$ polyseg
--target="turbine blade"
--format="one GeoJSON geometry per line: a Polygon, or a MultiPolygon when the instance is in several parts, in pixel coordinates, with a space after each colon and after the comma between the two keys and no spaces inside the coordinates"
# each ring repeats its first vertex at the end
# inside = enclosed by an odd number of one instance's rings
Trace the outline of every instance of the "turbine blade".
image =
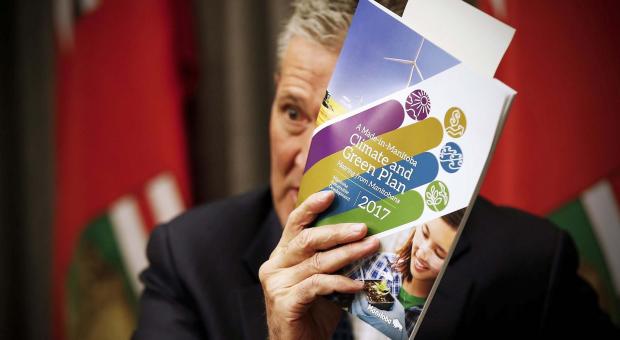
{"type": "Polygon", "coordinates": [[[421,71],[417,65],[417,63],[414,67],[416,70],[422,81],[423,79],[424,81],[424,76],[423,78],[421,71]]]}
{"type": "Polygon", "coordinates": [[[425,41],[425,38],[422,38],[420,45],[418,48],[417,52],[416,53],[416,57],[415,55],[414,61],[417,62],[419,56],[423,45],[425,41]]]}
{"type": "Polygon", "coordinates": [[[413,65],[415,61],[411,60],[400,59],[396,58],[384,57],[385,60],[393,61],[404,64],[408,64],[413,65]]]}
{"type": "Polygon", "coordinates": [[[408,81],[407,86],[407,87],[411,86],[411,82],[413,75],[414,69],[417,67],[415,66],[417,65],[413,64],[411,69],[410,72],[408,81]]]}

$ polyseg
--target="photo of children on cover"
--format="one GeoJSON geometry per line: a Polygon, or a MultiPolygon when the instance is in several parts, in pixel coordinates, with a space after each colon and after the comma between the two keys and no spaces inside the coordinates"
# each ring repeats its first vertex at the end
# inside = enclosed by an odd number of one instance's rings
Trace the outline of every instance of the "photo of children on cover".
{"type": "Polygon", "coordinates": [[[382,251],[360,262],[355,267],[347,269],[347,276],[365,283],[363,291],[356,294],[347,309],[354,315],[376,328],[391,339],[409,339],[433,285],[443,266],[457,234],[457,231],[466,209],[464,208],[394,234],[382,239],[382,251]]]}

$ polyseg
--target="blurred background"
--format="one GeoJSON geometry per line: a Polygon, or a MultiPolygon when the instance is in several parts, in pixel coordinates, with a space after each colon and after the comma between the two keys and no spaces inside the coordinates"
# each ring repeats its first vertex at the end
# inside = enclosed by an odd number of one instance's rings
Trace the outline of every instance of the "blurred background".
{"type": "MultiPolygon", "coordinates": [[[[276,35],[289,12],[289,0],[240,1],[186,0],[9,0],[0,2],[0,339],[126,339],[135,325],[137,297],[142,287],[136,275],[147,265],[143,249],[154,226],[193,206],[268,184],[269,165],[268,122],[272,94],[276,35]]],[[[620,3],[614,0],[577,1],[483,0],[469,2],[518,29],[496,76],[519,92],[484,183],[482,194],[498,204],[510,205],[550,219],[573,234],[581,255],[580,273],[597,289],[601,306],[620,324],[620,155],[618,138],[620,97],[620,3]]]]}

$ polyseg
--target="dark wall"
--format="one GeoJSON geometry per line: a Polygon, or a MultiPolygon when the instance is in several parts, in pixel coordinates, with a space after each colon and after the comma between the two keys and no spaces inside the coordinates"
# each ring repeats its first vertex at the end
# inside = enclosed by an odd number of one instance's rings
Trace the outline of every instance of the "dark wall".
{"type": "Polygon", "coordinates": [[[16,269],[14,255],[15,250],[12,242],[16,237],[15,229],[9,226],[16,225],[17,219],[15,202],[10,196],[16,196],[15,188],[10,179],[16,176],[16,168],[8,166],[17,160],[14,150],[10,145],[15,138],[12,127],[15,123],[15,117],[10,113],[14,111],[14,102],[12,93],[14,80],[13,65],[13,49],[14,39],[13,35],[14,27],[13,13],[14,7],[12,2],[0,2],[0,52],[0,91],[0,231],[0,337],[5,337],[10,334],[9,325],[14,322],[13,313],[9,307],[15,304],[12,297],[8,292],[13,291],[18,284],[17,280],[14,276],[16,269]]]}
{"type": "Polygon", "coordinates": [[[269,170],[268,125],[271,102],[274,91],[273,77],[275,61],[275,45],[277,33],[289,11],[288,0],[249,1],[237,0],[228,1],[194,0],[199,61],[201,73],[198,89],[196,107],[188,116],[188,128],[192,166],[192,180],[196,202],[203,202],[242,192],[268,182],[269,170]]]}
{"type": "Polygon", "coordinates": [[[52,71],[53,67],[51,9],[51,1],[20,0],[16,1],[2,1],[0,7],[0,226],[0,338],[41,339],[47,338],[49,333],[49,284],[51,220],[52,202],[51,198],[53,173],[52,102],[52,71]]]}

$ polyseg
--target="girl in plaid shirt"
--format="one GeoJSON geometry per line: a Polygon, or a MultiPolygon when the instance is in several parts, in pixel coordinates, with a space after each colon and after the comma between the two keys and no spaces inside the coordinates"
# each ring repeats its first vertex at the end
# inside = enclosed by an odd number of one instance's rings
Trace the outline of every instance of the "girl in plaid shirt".
{"type": "Polygon", "coordinates": [[[394,253],[388,252],[378,253],[363,260],[349,272],[348,276],[357,280],[385,280],[391,293],[404,308],[407,334],[411,334],[432,287],[444,263],[456,234],[459,225],[466,209],[461,209],[413,228],[404,245],[394,253]]]}

